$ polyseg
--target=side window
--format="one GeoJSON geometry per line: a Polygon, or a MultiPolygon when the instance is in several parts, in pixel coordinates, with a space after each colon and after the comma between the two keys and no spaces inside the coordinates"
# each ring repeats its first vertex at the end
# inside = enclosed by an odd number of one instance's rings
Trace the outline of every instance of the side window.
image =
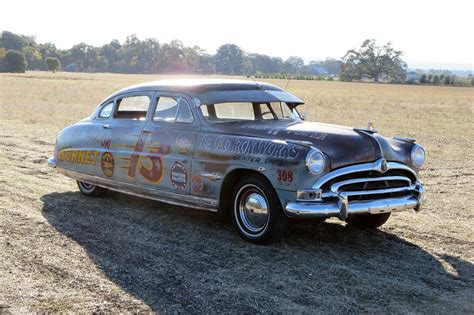
{"type": "Polygon", "coordinates": [[[111,102],[103,106],[99,113],[98,117],[101,118],[109,118],[111,115],[113,107],[114,102],[111,102]]]}
{"type": "Polygon", "coordinates": [[[139,96],[130,96],[117,99],[117,109],[114,116],[116,118],[139,119],[145,119],[146,115],[150,102],[150,97],[141,95],[139,96]]]}
{"type": "Polygon", "coordinates": [[[155,121],[173,122],[188,123],[193,123],[193,117],[188,104],[183,98],[159,97],[153,119],[155,121]]]}
{"type": "Polygon", "coordinates": [[[210,116],[209,113],[208,106],[211,106],[209,105],[203,105],[199,107],[204,117],[207,118],[210,116]]]}
{"type": "Polygon", "coordinates": [[[171,122],[175,121],[178,109],[178,103],[174,98],[166,97],[159,97],[153,119],[156,121],[162,121],[171,122]]]}
{"type": "Polygon", "coordinates": [[[179,101],[178,116],[177,114],[176,122],[185,123],[192,123],[193,121],[193,116],[188,103],[187,101],[181,98],[179,101]]]}

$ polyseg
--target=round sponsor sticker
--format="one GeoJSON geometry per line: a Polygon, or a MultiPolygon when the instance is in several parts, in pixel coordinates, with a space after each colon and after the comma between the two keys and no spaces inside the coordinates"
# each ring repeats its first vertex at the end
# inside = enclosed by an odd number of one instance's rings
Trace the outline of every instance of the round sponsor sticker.
{"type": "Polygon", "coordinates": [[[177,137],[175,145],[176,145],[176,149],[179,153],[184,154],[186,154],[190,151],[192,144],[190,139],[183,137],[177,137]]]}
{"type": "Polygon", "coordinates": [[[105,176],[109,177],[113,176],[114,170],[114,159],[112,154],[108,152],[104,152],[101,159],[101,167],[103,172],[105,176]]]}
{"type": "Polygon", "coordinates": [[[173,187],[179,191],[183,191],[186,187],[188,177],[187,172],[184,165],[182,163],[178,162],[174,162],[171,167],[170,172],[170,179],[173,186],[173,187]]]}

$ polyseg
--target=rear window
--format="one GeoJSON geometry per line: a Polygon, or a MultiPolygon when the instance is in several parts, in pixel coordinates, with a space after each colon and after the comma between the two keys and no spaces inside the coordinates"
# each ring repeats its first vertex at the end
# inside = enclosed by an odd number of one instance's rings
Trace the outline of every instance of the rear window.
{"type": "Polygon", "coordinates": [[[240,102],[238,103],[222,103],[214,105],[215,109],[216,118],[221,119],[227,119],[248,120],[255,120],[255,116],[253,107],[253,103],[246,103],[240,102]]]}
{"type": "Polygon", "coordinates": [[[285,102],[267,102],[263,103],[241,102],[228,102],[226,103],[221,103],[205,105],[201,105],[200,108],[201,112],[206,119],[207,120],[213,122],[239,121],[270,120],[291,119],[300,119],[296,109],[291,109],[285,102]]]}

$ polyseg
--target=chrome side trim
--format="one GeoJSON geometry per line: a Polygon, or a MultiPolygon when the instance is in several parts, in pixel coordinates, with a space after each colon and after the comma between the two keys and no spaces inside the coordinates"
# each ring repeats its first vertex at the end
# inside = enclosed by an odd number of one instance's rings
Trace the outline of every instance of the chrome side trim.
{"type": "Polygon", "coordinates": [[[48,165],[49,166],[53,168],[56,168],[57,164],[56,159],[55,161],[54,157],[50,157],[47,161],[48,165]]]}
{"type": "Polygon", "coordinates": [[[86,174],[60,168],[58,168],[58,171],[63,174],[74,179],[112,190],[161,202],[181,206],[214,212],[218,212],[218,201],[214,199],[176,193],[169,191],[154,189],[140,185],[114,181],[114,180],[103,178],[93,175],[86,174]]]}
{"type": "MultiPolygon", "coordinates": [[[[376,171],[380,173],[384,173],[382,169],[384,159],[382,158],[371,163],[367,163],[359,164],[341,168],[326,174],[319,178],[313,185],[312,189],[320,189],[323,184],[333,179],[342,175],[360,172],[367,171],[376,171]]],[[[406,165],[401,163],[395,162],[387,162],[387,171],[393,169],[399,169],[407,171],[411,173],[418,179],[416,172],[406,165]]]]}
{"type": "Polygon", "coordinates": [[[313,143],[309,141],[299,140],[285,139],[285,142],[292,144],[298,145],[310,148],[313,148],[313,143]]]}
{"type": "Polygon", "coordinates": [[[356,178],[338,182],[332,185],[331,186],[330,190],[334,193],[338,193],[340,188],[343,186],[359,183],[371,182],[392,181],[403,181],[407,182],[407,186],[411,186],[411,181],[409,178],[401,176],[384,176],[386,177],[372,178],[356,178]]]}
{"type": "Polygon", "coordinates": [[[216,173],[201,173],[200,176],[206,178],[207,178],[211,181],[213,181],[222,180],[222,176],[216,173]]]}

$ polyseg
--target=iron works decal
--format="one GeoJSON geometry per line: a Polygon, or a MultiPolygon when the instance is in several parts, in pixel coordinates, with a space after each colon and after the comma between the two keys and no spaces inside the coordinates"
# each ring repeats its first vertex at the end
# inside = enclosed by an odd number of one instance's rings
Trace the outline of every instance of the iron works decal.
{"type": "Polygon", "coordinates": [[[257,139],[241,139],[234,137],[224,136],[204,135],[201,140],[199,145],[199,149],[207,150],[207,151],[251,156],[260,155],[266,155],[266,157],[289,160],[293,160],[297,158],[299,154],[299,147],[280,142],[257,139]]]}
{"type": "Polygon", "coordinates": [[[182,163],[178,162],[174,162],[171,167],[170,170],[170,179],[173,186],[173,187],[179,191],[183,191],[185,190],[188,178],[187,172],[184,165],[182,163]]]}

